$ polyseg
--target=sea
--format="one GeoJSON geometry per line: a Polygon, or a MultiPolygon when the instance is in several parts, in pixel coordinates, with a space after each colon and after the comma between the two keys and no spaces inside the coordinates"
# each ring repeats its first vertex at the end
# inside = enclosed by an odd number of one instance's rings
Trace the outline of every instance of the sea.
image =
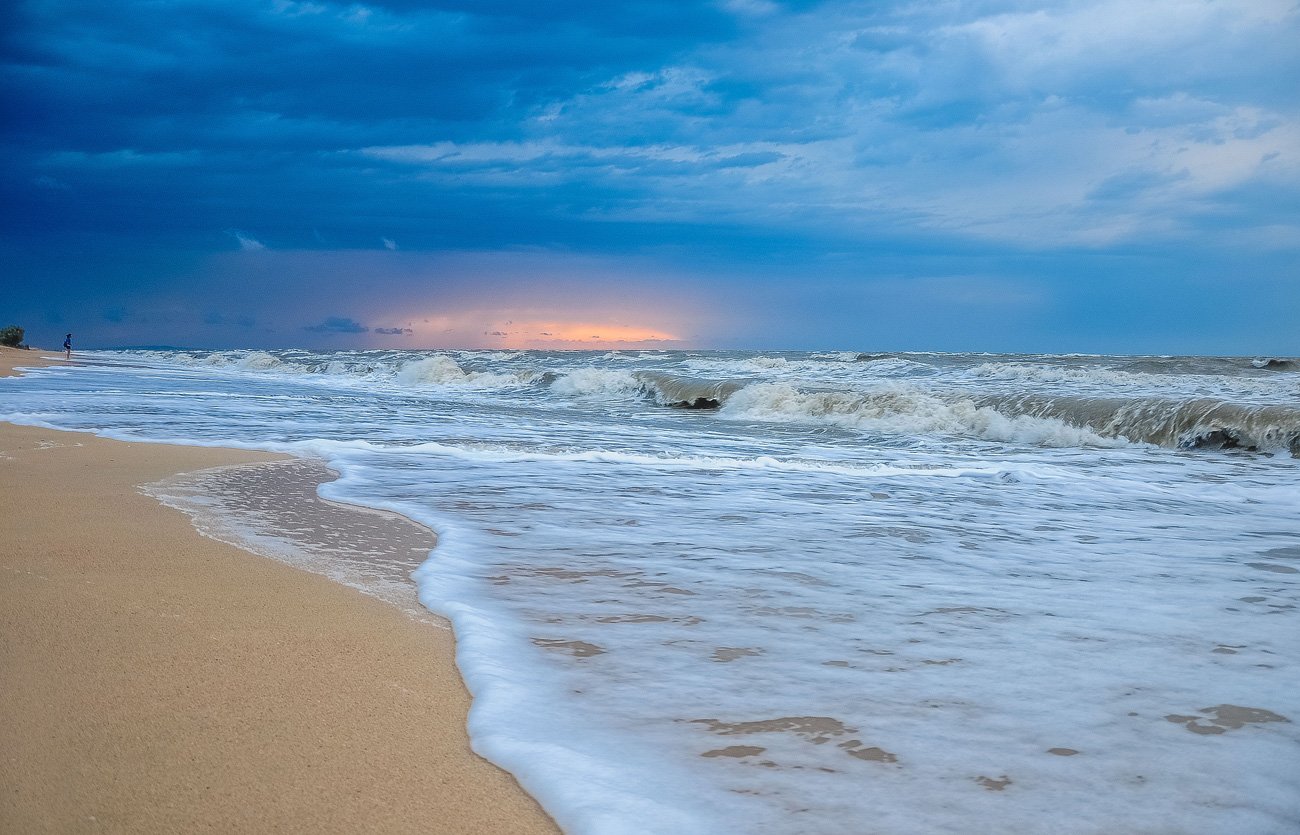
{"type": "Polygon", "coordinates": [[[302,465],[279,472],[215,471],[147,489],[190,514],[207,534],[228,536],[401,605],[448,619],[456,631],[458,664],[474,698],[468,729],[477,752],[512,773],[568,833],[1300,833],[1300,364],[1295,358],[730,351],[148,351],[79,352],[78,362],[0,381],[0,420],[138,441],[243,447],[292,453],[302,465]],[[437,547],[407,539],[400,547],[350,546],[348,533],[278,522],[273,502],[254,513],[240,494],[288,495],[305,476],[309,497],[406,516],[437,533],[437,547]]]}

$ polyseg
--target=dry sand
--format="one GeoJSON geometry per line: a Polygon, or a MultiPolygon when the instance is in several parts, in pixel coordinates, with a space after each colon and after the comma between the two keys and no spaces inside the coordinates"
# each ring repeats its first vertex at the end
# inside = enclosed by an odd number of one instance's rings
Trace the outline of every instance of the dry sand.
{"type": "MultiPolygon", "coordinates": [[[[199,536],[183,515],[137,492],[138,486],[178,472],[276,457],[245,451],[121,443],[87,435],[0,424],[0,832],[398,832],[515,833],[556,832],[552,822],[508,774],[472,754],[464,727],[469,698],[454,666],[451,633],[320,577],[199,536]]],[[[0,350],[0,375],[18,365],[40,365],[40,353],[0,350]]]]}

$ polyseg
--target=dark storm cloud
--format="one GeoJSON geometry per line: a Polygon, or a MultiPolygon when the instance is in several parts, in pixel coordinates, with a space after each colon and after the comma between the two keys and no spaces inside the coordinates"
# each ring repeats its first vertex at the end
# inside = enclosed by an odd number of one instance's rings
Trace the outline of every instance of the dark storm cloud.
{"type": "Polygon", "coordinates": [[[22,4],[6,40],[5,94],[16,114],[15,134],[29,141],[55,140],[51,147],[97,153],[129,148],[139,153],[198,149],[329,150],[367,144],[428,138],[434,124],[440,134],[482,136],[485,122],[500,119],[504,130],[518,111],[629,67],[655,62],[699,39],[724,34],[726,18],[705,5],[666,8],[658,4],[575,4],[557,9],[549,4],[413,4],[406,8],[325,3],[233,2],[114,3],[70,6],[57,3],[22,4]],[[648,25],[658,18],[673,19],[673,27],[648,25]]]}
{"type": "MultiPolygon", "coordinates": [[[[0,180],[15,226],[28,236],[56,229],[101,232],[208,247],[220,228],[241,228],[275,246],[312,246],[310,226],[325,231],[336,245],[349,246],[398,232],[429,247],[461,235],[456,223],[440,229],[444,206],[477,226],[500,213],[500,202],[516,198],[509,189],[470,194],[454,185],[421,182],[407,171],[352,152],[362,147],[517,135],[519,123],[547,103],[641,65],[654,66],[683,49],[734,33],[733,20],[710,4],[575,3],[553,8],[531,3],[393,3],[372,5],[275,2],[139,3],[77,5],[32,2],[18,6],[4,42],[3,96],[12,115],[2,147],[9,162],[0,180]]],[[[508,223],[485,224],[497,233],[481,241],[486,246],[552,236],[551,221],[524,205],[506,209],[508,223]]]]}
{"type": "Polygon", "coordinates": [[[234,228],[271,247],[364,246],[397,236],[414,249],[552,244],[592,247],[677,243],[684,223],[712,235],[718,226],[749,230],[760,244],[776,230],[799,237],[891,240],[921,228],[1015,242],[1026,235],[1056,245],[1135,236],[1194,215],[1223,189],[1291,167],[1288,159],[1237,172],[1226,185],[1209,158],[1180,183],[1169,157],[1188,142],[1226,160],[1258,144],[1261,156],[1284,146],[1296,110],[1288,98],[1300,69],[1281,32],[1296,29],[1296,14],[1270,2],[1232,11],[1160,1],[1137,9],[1101,0],[1033,9],[997,1],[938,7],[917,3],[403,2],[365,3],[208,1],[77,5],[31,2],[15,7],[5,43],[4,97],[11,113],[0,185],[23,234],[73,229],[210,247],[220,230],[234,228]],[[1128,198],[1128,229],[1114,229],[1115,198],[1128,198]],[[1064,187],[1035,195],[1053,177],[1064,187]]]}

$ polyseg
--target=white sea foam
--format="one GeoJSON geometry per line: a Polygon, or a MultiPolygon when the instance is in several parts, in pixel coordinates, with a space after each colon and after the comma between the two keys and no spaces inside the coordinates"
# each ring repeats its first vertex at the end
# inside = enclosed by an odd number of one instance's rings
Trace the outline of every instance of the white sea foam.
{"type": "Polygon", "coordinates": [[[1072,425],[1057,419],[1004,414],[991,407],[977,405],[969,399],[948,400],[908,388],[880,389],[869,393],[803,392],[784,382],[748,385],[731,396],[722,408],[722,416],[737,419],[798,422],[822,422],[873,432],[907,435],[940,433],[977,436],[985,439],[1062,447],[1123,445],[1125,441],[1072,425]]]}
{"type": "Polygon", "coordinates": [[[972,379],[1009,382],[1017,390],[1036,390],[1049,391],[1065,389],[1075,394],[1093,394],[1101,396],[1113,396],[1120,394],[1173,397],[1214,397],[1249,402],[1271,402],[1282,396],[1300,399],[1300,374],[1294,380],[1267,376],[1191,375],[1131,371],[1110,367],[1084,366],[1065,366],[1049,364],[995,362],[976,365],[968,372],[972,379]]]}
{"type": "Polygon", "coordinates": [[[641,381],[632,374],[624,371],[593,368],[577,368],[557,378],[550,388],[557,394],[578,397],[622,398],[639,393],[642,389],[641,381]]]}
{"type": "Polygon", "coordinates": [[[249,370],[267,370],[281,367],[284,363],[279,359],[265,352],[252,352],[238,361],[236,364],[238,368],[249,370]]]}
{"type": "Polygon", "coordinates": [[[458,353],[462,358],[473,359],[479,359],[491,362],[507,362],[527,356],[524,352],[514,351],[462,351],[458,353]]]}
{"type": "Polygon", "coordinates": [[[935,368],[927,364],[903,358],[891,357],[871,360],[867,366],[871,375],[881,377],[902,377],[927,376],[935,373],[935,368]]]}
{"type": "Polygon", "coordinates": [[[421,600],[456,623],[459,664],[475,697],[470,726],[476,749],[514,773],[570,833],[928,833],[939,832],[1286,832],[1300,830],[1300,651],[1293,640],[1300,611],[1300,460],[1287,454],[1176,447],[1187,430],[1288,433],[1300,406],[1282,380],[1270,401],[1251,385],[1287,374],[1213,358],[987,357],[913,354],[862,361],[783,353],[784,365],[753,354],[657,354],[628,369],[627,356],[270,352],[281,366],[238,368],[249,352],[221,352],[222,366],[202,366],[213,354],[131,355],[131,367],[61,368],[0,381],[0,418],[96,431],[122,438],[270,448],[323,457],[342,477],[320,489],[324,497],[400,512],[438,531],[439,547],[417,573],[421,600]],[[1162,446],[1130,444],[1112,435],[1139,427],[1162,446]],[[988,371],[995,365],[1055,368],[1043,373],[988,371]],[[1164,370],[1110,378],[1124,366],[1164,370]]]}
{"type": "Polygon", "coordinates": [[[784,357],[758,356],[747,361],[748,366],[759,369],[765,369],[784,368],[790,366],[790,361],[784,357]]]}
{"type": "Polygon", "coordinates": [[[1099,368],[1066,367],[1028,364],[998,363],[983,363],[970,370],[974,376],[1019,381],[1067,382],[1074,383],[1078,382],[1126,386],[1135,384],[1151,385],[1151,375],[1110,369],[1099,368]]]}
{"type": "Polygon", "coordinates": [[[400,382],[413,385],[422,384],[452,384],[468,382],[471,378],[450,356],[436,355],[406,363],[397,374],[397,378],[400,382]]]}
{"type": "Polygon", "coordinates": [[[404,385],[420,386],[431,385],[454,386],[508,386],[521,384],[522,380],[518,374],[469,371],[462,369],[452,357],[444,354],[438,354],[404,363],[396,373],[396,380],[404,385]]]}

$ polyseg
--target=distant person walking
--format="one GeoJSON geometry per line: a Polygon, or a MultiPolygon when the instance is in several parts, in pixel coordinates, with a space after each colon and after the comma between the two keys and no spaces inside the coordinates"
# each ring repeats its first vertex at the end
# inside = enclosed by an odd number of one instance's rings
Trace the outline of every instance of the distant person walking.
{"type": "Polygon", "coordinates": [[[72,348],[72,334],[68,332],[63,343],[66,354],[66,359],[70,360],[72,348]]]}

